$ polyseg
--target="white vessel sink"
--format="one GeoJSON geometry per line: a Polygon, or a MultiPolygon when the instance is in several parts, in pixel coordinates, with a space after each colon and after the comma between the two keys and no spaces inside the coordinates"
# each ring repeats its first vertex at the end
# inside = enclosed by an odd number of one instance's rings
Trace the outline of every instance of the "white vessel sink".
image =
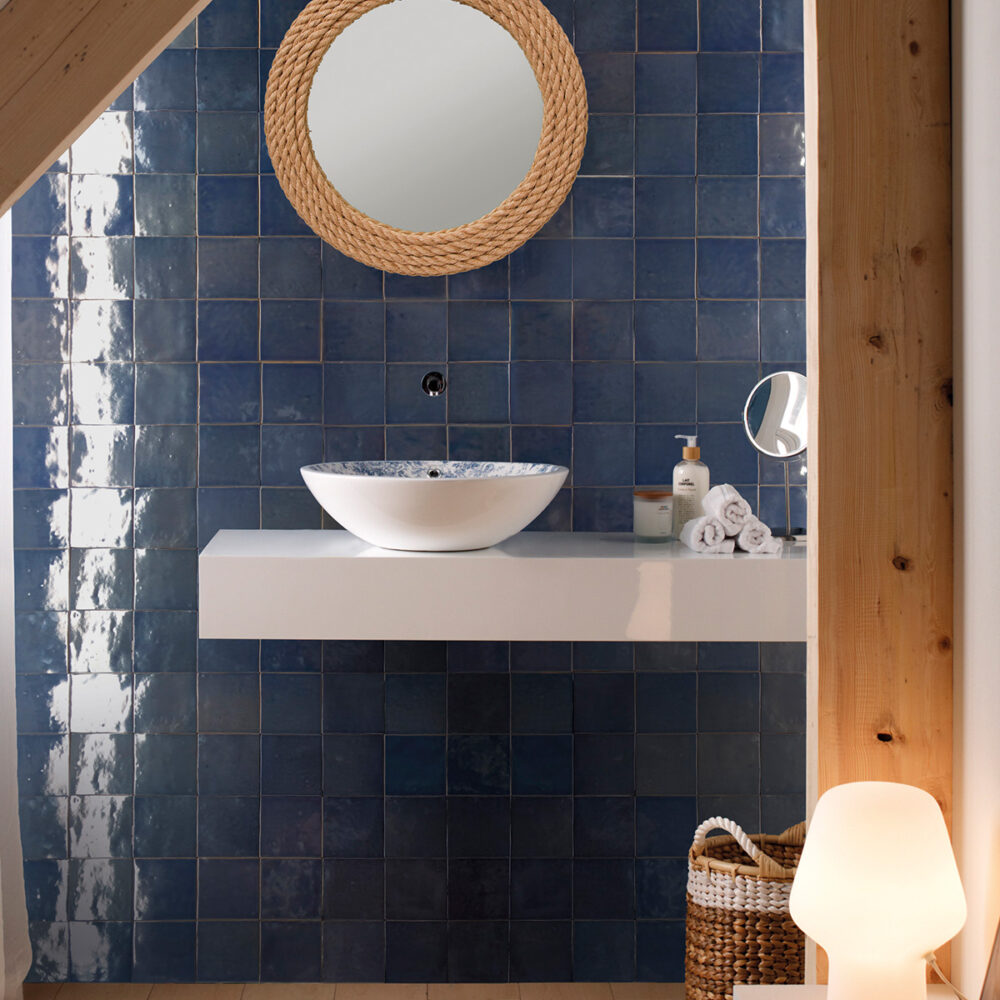
{"type": "Polygon", "coordinates": [[[323,509],[347,530],[368,543],[385,548],[416,551],[453,551],[485,548],[497,544],[526,527],[551,502],[569,473],[566,467],[545,464],[436,461],[359,461],[325,463],[301,467],[302,478],[323,509]]]}

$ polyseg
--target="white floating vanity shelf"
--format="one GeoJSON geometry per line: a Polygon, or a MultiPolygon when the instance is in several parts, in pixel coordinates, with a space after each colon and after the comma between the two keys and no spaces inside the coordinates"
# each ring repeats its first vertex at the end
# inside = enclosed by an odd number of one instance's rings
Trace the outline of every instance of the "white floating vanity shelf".
{"type": "Polygon", "coordinates": [[[344,531],[222,530],[207,545],[199,558],[200,632],[201,638],[594,641],[804,641],[806,636],[806,544],[787,545],[782,556],[697,555],[678,543],[635,545],[630,534],[523,532],[490,549],[463,552],[400,552],[373,547],[344,531]]]}

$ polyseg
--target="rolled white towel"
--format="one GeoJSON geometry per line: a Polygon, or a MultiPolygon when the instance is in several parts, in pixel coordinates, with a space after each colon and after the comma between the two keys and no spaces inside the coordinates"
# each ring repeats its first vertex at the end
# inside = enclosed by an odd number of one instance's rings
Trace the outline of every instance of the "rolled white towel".
{"type": "Polygon", "coordinates": [[[751,506],[731,484],[719,484],[710,489],[702,501],[703,509],[706,515],[713,516],[722,522],[728,537],[736,536],[753,515],[751,506]]]}
{"type": "Polygon", "coordinates": [[[780,552],[782,547],[781,539],[773,539],[770,528],[755,517],[751,516],[740,531],[737,538],[738,546],[745,551],[753,553],[771,553],[780,552]]]}
{"type": "Polygon", "coordinates": [[[711,551],[726,541],[726,534],[724,526],[717,518],[707,515],[687,521],[683,526],[679,536],[681,541],[694,551],[699,552],[711,551]]]}

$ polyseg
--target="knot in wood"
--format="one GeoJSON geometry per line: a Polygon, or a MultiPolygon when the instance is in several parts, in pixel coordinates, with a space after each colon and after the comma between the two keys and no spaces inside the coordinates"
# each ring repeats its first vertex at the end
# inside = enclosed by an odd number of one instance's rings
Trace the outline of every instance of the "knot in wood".
{"type": "Polygon", "coordinates": [[[898,555],[893,558],[892,563],[896,569],[902,572],[909,570],[911,563],[909,559],[900,555],[898,555]]]}
{"type": "Polygon", "coordinates": [[[919,53],[920,49],[919,43],[914,40],[909,43],[909,50],[911,54],[915,56],[919,53]]]}

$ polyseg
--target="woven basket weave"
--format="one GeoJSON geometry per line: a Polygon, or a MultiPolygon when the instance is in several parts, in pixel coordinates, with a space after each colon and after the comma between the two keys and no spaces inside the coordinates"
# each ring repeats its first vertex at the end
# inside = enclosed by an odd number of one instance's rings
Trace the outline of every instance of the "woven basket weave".
{"type": "Polygon", "coordinates": [[[715,816],[698,826],[689,854],[685,968],[686,1000],[731,1000],[734,984],[801,984],[804,980],[804,936],[789,915],[788,898],[805,837],[805,823],[795,825],[778,836],[748,836],[734,821],[715,816]],[[707,838],[709,830],[724,829],[730,835],[707,838]]]}

